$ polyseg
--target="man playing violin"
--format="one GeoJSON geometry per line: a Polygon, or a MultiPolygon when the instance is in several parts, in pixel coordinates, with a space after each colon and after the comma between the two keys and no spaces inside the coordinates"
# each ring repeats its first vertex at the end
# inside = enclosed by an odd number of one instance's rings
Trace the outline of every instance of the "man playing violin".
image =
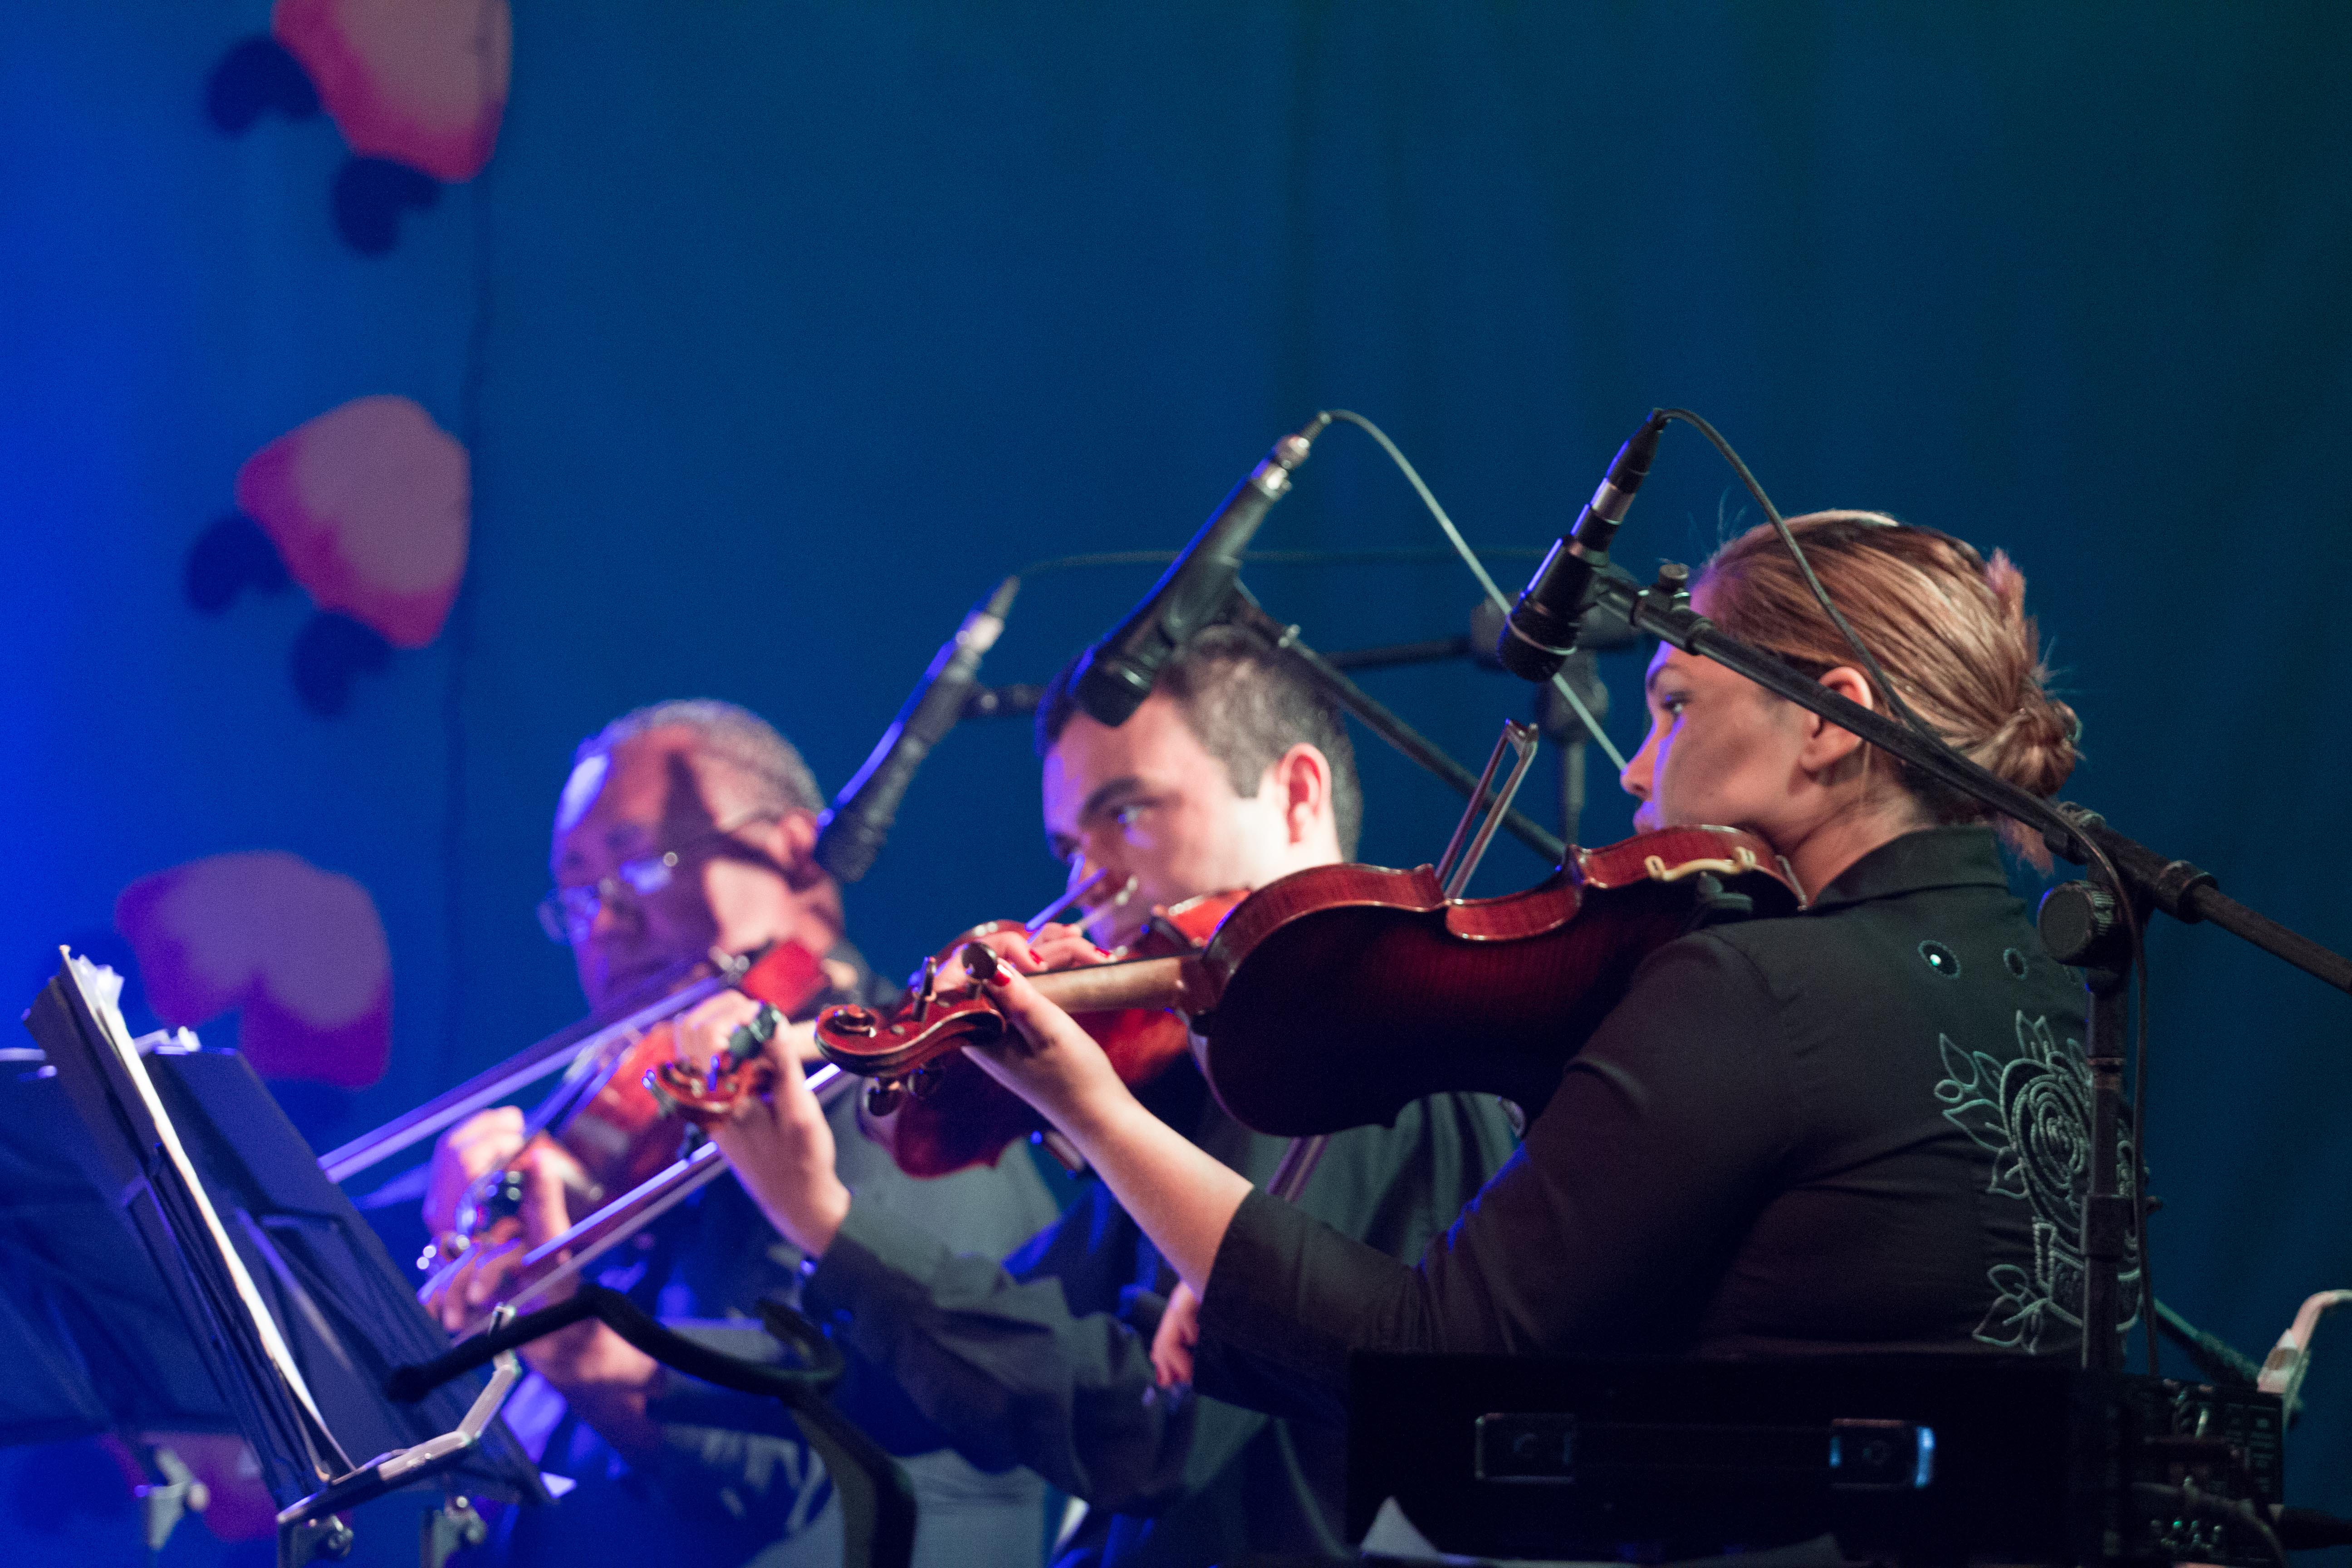
{"type": "MultiPolygon", "coordinates": [[[[1177,1279],[1111,1191],[1100,1185],[1000,1268],[954,1256],[835,1177],[835,1135],[781,1051],[782,1087],[713,1133],[778,1228],[818,1261],[805,1298],[839,1340],[887,1368],[917,1405],[981,1464],[1027,1464],[1089,1507],[1063,1546],[1066,1563],[1209,1564],[1256,1552],[1332,1551],[1340,1517],[1342,1454],[1336,1427],[1270,1418],[1241,1406],[1245,1369],[1229,1365],[1214,1334],[1185,1352],[1180,1321],[1169,1321],[1156,1373],[1150,1342],[1177,1279]]],[[[1343,721],[1286,658],[1241,630],[1217,626],[1186,645],[1127,724],[1108,729],[1074,709],[1066,669],[1049,689],[1037,721],[1046,838],[1079,889],[1080,925],[999,939],[1028,963],[1097,963],[1138,936],[1155,912],[1200,895],[1260,886],[1295,870],[1341,861],[1353,848],[1362,807],[1343,721]]],[[[1299,1194],[1303,1210],[1386,1257],[1413,1258],[1508,1153],[1513,1133],[1496,1100],[1449,1095],[1409,1105],[1392,1127],[1360,1129],[1336,1137],[1299,1194]]],[[[1207,1163],[1244,1185],[1269,1181],[1287,1143],[1244,1131],[1217,1109],[1188,1057],[1135,1092],[1207,1163]]],[[[741,997],[716,997],[682,1021],[680,1050],[707,1056],[753,1010],[741,997]]]]}
{"type": "MultiPolygon", "coordinates": [[[[1202,1300],[1203,1338],[1289,1363],[1289,1394],[1339,1392],[1351,1350],[1769,1355],[1859,1350],[2063,1353],[2121,1325],[2081,1323],[2080,1177],[2087,1139],[2083,991],[2043,949],[1995,850],[1997,830],[2028,858],[2047,859],[2032,836],[1719,666],[1664,647],[1647,674],[1650,735],[1623,774],[1642,828],[1715,823],[1755,832],[1782,856],[1811,903],[1795,915],[1711,926],[1655,947],[1533,1116],[1523,1148],[1418,1262],[1388,1258],[1260,1191],[1160,1125],[1104,1067],[1095,1044],[1010,964],[994,965],[989,986],[1024,1037],[970,1054],[1062,1129],[1202,1300]]],[[[2074,764],[2075,716],[2046,690],[2021,574],[2006,557],[1872,513],[1828,512],[1790,521],[1812,567],[1906,706],[1955,749],[2036,796],[2053,795],[2074,764]]],[[[1813,671],[1824,687],[1883,712],[1894,702],[1768,527],[1727,543],[1696,580],[1693,605],[1728,632],[1813,671]]]]}
{"type": "MultiPolygon", "coordinates": [[[[761,719],[730,703],[675,700],[629,713],[582,745],[558,805],[551,859],[556,888],[541,908],[551,937],[569,943],[586,999],[598,1007],[679,963],[718,949],[742,955],[790,942],[820,957],[828,991],[803,1007],[891,996],[845,940],[841,890],[813,859],[819,792],[798,753],[761,719]]],[[[556,1508],[510,1512],[504,1552],[510,1563],[619,1561],[836,1564],[841,1559],[840,1511],[821,1466],[771,1402],[734,1395],[670,1373],[593,1321],[535,1342],[522,1352],[538,1376],[508,1406],[514,1426],[545,1440],[541,1467],[581,1483],[556,1508]]],[[[600,1275],[667,1319],[753,1319],[761,1296],[796,1293],[801,1253],[777,1235],[734,1182],[720,1182],[643,1232],[600,1275]]],[[[884,1397],[844,1405],[908,1468],[921,1510],[917,1562],[941,1564],[1034,1560],[1043,1510],[1042,1482],[1003,1464],[985,1472],[957,1455],[883,1384],[884,1397]]],[[[929,1183],[908,1179],[853,1130],[854,1109],[845,1098],[834,1111],[840,1184],[910,1231],[999,1255],[1053,1216],[1055,1207],[1025,1154],[929,1183]]],[[[481,1173],[516,1162],[527,1177],[521,1218],[534,1247],[570,1224],[560,1149],[523,1148],[523,1115],[511,1107],[483,1112],[446,1133],[435,1152],[425,1220],[437,1236],[449,1229],[464,1189],[481,1173]]],[[[453,1328],[496,1294],[496,1273],[461,1269],[432,1305],[453,1328]]]]}

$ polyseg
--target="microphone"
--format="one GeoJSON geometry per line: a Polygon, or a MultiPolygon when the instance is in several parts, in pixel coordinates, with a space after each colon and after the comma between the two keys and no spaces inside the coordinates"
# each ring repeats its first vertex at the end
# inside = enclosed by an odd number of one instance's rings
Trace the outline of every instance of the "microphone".
{"type": "Polygon", "coordinates": [[[1570,531],[1555,542],[1513,607],[1495,647],[1498,660],[1512,673],[1532,681],[1547,681],[1576,646],[1580,616],[1594,576],[1610,565],[1609,546],[1654,458],[1667,416],[1655,409],[1619,451],[1602,480],[1570,531]]]}
{"type": "Polygon", "coordinates": [[[855,882],[867,873],[891,826],[898,805],[916,770],[929,751],[964,714],[982,657],[999,637],[1020,584],[1019,576],[1008,576],[988,598],[974,607],[938,653],[910,696],[856,774],[843,788],[821,817],[814,858],[840,882],[855,882]]]}
{"type": "Polygon", "coordinates": [[[1277,441],[1267,456],[1231,493],[1133,613],[1085,653],[1071,689],[1078,707],[1097,721],[1112,728],[1124,723],[1149,695],[1160,668],[1190,637],[1227,612],[1238,584],[1240,554],[1273,504],[1289,491],[1291,472],[1307,458],[1312,441],[1330,421],[1328,414],[1319,414],[1306,427],[1277,441]]]}

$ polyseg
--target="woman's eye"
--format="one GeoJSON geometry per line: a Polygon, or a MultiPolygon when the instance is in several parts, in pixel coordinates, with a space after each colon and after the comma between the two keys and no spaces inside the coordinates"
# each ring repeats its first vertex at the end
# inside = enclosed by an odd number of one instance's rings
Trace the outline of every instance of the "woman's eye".
{"type": "Polygon", "coordinates": [[[1136,804],[1120,807],[1113,815],[1113,822],[1122,829],[1132,827],[1139,822],[1148,809],[1143,804],[1136,804]]]}

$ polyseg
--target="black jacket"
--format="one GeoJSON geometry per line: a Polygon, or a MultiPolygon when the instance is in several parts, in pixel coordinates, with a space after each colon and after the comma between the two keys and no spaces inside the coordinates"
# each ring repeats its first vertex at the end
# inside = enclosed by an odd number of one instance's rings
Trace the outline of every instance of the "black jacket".
{"type": "Polygon", "coordinates": [[[1203,1307],[1204,1331],[1293,1368],[1327,1392],[1342,1387],[1349,1349],[1548,1353],[1800,1354],[1867,1349],[2064,1351],[2079,1343],[2079,1163],[2087,1148],[2084,1002],[2077,976],[2046,956],[1986,828],[1950,827],[1911,833],[1862,858],[1798,916],[1712,927],[1664,945],[1643,962],[1625,998],[1574,1058],[1514,1158],[1417,1265],[1383,1256],[1258,1193],[1245,1200],[1216,1258],[1203,1307]]]}
{"type": "MultiPolygon", "coordinates": [[[[1164,1394],[1154,1386],[1148,1338],[1173,1277],[1149,1240],[1098,1183],[1069,1212],[1002,1266],[953,1249],[881,1209],[856,1203],[805,1289],[806,1307],[854,1352],[892,1373],[915,1405],[982,1468],[1023,1464],[1092,1506],[1064,1562],[1116,1564],[1212,1564],[1257,1552],[1336,1551],[1343,1501],[1341,1434],[1332,1426],[1273,1420],[1239,1403],[1264,1404],[1268,1391],[1206,1334],[1195,1356],[1196,1390],[1164,1394]]],[[[1504,1159],[1513,1136],[1496,1100],[1451,1095],[1411,1105],[1392,1127],[1360,1129],[1335,1136],[1301,1195],[1302,1210],[1383,1260],[1416,1257],[1504,1159]]],[[[1187,1060],[1156,1084],[1146,1103],[1222,1162],[1264,1186],[1287,1142],[1250,1132],[1222,1113],[1187,1060]]]]}

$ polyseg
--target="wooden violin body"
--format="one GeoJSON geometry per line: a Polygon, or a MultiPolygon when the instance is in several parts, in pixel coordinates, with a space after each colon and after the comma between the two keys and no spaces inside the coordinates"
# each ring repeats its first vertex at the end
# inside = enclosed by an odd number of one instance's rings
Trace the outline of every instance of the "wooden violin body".
{"type": "Polygon", "coordinates": [[[1220,1101],[1235,1119],[1264,1133],[1298,1137],[1389,1121],[1412,1100],[1439,1092],[1493,1092],[1535,1113],[1549,1100],[1569,1059],[1622,997],[1635,968],[1651,951],[1687,931],[1706,902],[1744,899],[1754,915],[1791,914],[1803,898],[1776,853],[1756,835],[1724,827],[1664,828],[1598,849],[1572,848],[1563,867],[1537,888],[1498,899],[1446,900],[1428,867],[1402,872],[1355,865],[1308,868],[1266,886],[1232,913],[1200,959],[1217,996],[1213,1012],[1195,1021],[1203,1070],[1220,1101]]]}
{"type": "MultiPolygon", "coordinates": [[[[1600,849],[1572,848],[1563,867],[1538,887],[1500,899],[1448,900],[1427,866],[1407,872],[1354,864],[1307,868],[1257,889],[1226,913],[1199,952],[1037,976],[1038,989],[1073,1014],[1118,1006],[1174,1008],[1187,1015],[1202,1068],[1223,1107],[1244,1124],[1274,1135],[1304,1136],[1388,1121],[1411,1100],[1443,1091],[1494,1092],[1534,1112],[1549,1100],[1569,1059],[1622,996],[1640,961],[1709,911],[1784,915],[1803,907],[1800,888],[1766,840],[1740,829],[1690,826],[1649,832],[1600,849]]],[[[816,1037],[826,1057],[848,1070],[905,1081],[965,1042],[995,1039],[1008,1025],[976,987],[890,1014],[835,1007],[819,1016],[816,1037]]]]}
{"type": "MultiPolygon", "coordinates": [[[[994,1162],[1010,1142],[1048,1131],[1043,1117],[956,1049],[965,1041],[994,1039],[1006,1026],[1002,1015],[974,988],[960,988],[883,1015],[869,1009],[830,1008],[818,1018],[817,1038],[829,1059],[876,1080],[861,1112],[865,1129],[908,1174],[929,1178],[994,1162]]],[[[1246,895],[1234,891],[1195,898],[1175,907],[1129,948],[1127,961],[1034,977],[1102,1047],[1125,1082],[1139,1087],[1153,1080],[1187,1051],[1187,1023],[1174,1008],[1184,999],[1182,963],[1246,895]]],[[[963,932],[933,958],[941,968],[967,943],[1021,925],[999,921],[963,932]]]]}

